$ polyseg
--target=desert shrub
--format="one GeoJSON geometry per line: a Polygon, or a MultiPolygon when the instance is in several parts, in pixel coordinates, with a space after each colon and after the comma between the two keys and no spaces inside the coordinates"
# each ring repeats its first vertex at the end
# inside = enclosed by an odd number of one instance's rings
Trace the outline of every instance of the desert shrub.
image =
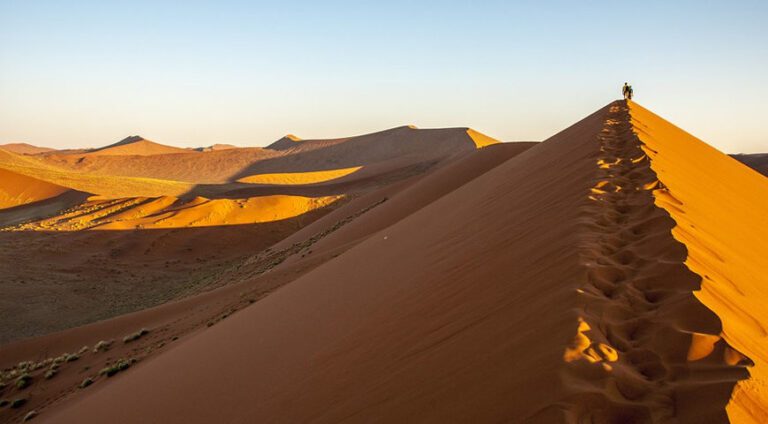
{"type": "Polygon", "coordinates": [[[100,340],[95,346],[93,350],[94,353],[97,353],[101,351],[108,351],[112,344],[112,340],[108,341],[100,340]]]}
{"type": "Polygon", "coordinates": [[[16,409],[21,407],[27,403],[27,399],[25,398],[19,398],[13,400],[10,405],[11,408],[16,409]]]}
{"type": "Polygon", "coordinates": [[[20,376],[19,376],[16,381],[16,388],[20,390],[25,388],[29,386],[32,382],[32,376],[28,374],[24,374],[20,376]]]}
{"type": "Polygon", "coordinates": [[[85,388],[93,384],[93,379],[90,377],[88,377],[84,379],[79,386],[81,388],[85,388]]]}
{"type": "Polygon", "coordinates": [[[72,362],[77,360],[81,357],[77,354],[67,354],[65,360],[65,362],[72,362]]]}
{"type": "Polygon", "coordinates": [[[118,373],[127,369],[131,366],[131,364],[135,362],[134,360],[129,360],[131,361],[120,359],[115,363],[108,367],[106,367],[100,371],[100,375],[106,375],[107,377],[111,377],[118,373]]]}
{"type": "Polygon", "coordinates": [[[136,340],[149,333],[149,329],[143,328],[142,329],[134,333],[128,335],[123,338],[124,343],[127,343],[136,340]]]}
{"type": "Polygon", "coordinates": [[[52,369],[47,370],[44,375],[45,380],[46,379],[50,379],[54,377],[57,373],[58,372],[57,369],[52,368],[52,369]]]}
{"type": "Polygon", "coordinates": [[[31,410],[33,411],[30,411],[24,416],[23,421],[25,422],[30,420],[37,416],[38,414],[35,410],[31,410]]]}

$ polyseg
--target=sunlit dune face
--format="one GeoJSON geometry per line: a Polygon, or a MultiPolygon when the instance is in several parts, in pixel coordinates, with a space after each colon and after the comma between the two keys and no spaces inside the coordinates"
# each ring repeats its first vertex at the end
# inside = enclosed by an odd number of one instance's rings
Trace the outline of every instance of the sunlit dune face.
{"type": "Polygon", "coordinates": [[[68,191],[67,188],[23,175],[0,168],[0,210],[40,201],[55,197],[68,191]]]}
{"type": "MultiPolygon", "coordinates": [[[[633,127],[651,161],[651,165],[664,187],[652,186],[656,205],[665,209],[677,223],[671,232],[676,239],[685,244],[688,254],[685,264],[692,271],[702,277],[702,288],[694,295],[719,316],[723,327],[722,336],[733,349],[726,349],[724,360],[730,364],[736,364],[748,357],[756,364],[749,368],[750,379],[739,382],[727,407],[728,417],[735,423],[768,423],[768,314],[768,221],[768,180],[762,176],[639,106],[630,102],[633,127]]],[[[694,360],[710,355],[716,337],[694,335],[688,358],[694,360]]]]}
{"type": "Polygon", "coordinates": [[[236,181],[243,183],[256,184],[285,185],[300,185],[313,184],[331,181],[347,176],[360,170],[362,166],[355,167],[335,169],[319,171],[303,172],[281,173],[259,174],[242,178],[236,181]]]}
{"type": "Polygon", "coordinates": [[[476,148],[480,149],[487,146],[500,143],[499,141],[495,139],[472,129],[467,129],[467,134],[475,144],[476,148]]]}
{"type": "Polygon", "coordinates": [[[156,198],[137,197],[133,198],[107,199],[94,198],[71,209],[64,211],[58,216],[13,227],[7,230],[26,231],[54,231],[105,230],[160,229],[206,227],[265,223],[293,218],[319,208],[326,207],[343,198],[343,196],[310,197],[283,195],[273,195],[240,199],[207,199],[200,196],[184,203],[176,197],[167,196],[156,198]]]}

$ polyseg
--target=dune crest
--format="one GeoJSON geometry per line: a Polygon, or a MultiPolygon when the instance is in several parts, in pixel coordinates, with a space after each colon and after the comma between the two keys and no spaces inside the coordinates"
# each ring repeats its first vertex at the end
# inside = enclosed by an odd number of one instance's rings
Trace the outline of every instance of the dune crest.
{"type": "Polygon", "coordinates": [[[730,363],[740,363],[744,354],[755,364],[749,368],[750,378],[739,383],[727,408],[730,420],[735,423],[768,423],[768,347],[768,275],[766,271],[768,260],[768,180],[740,163],[706,144],[635,103],[630,103],[633,127],[651,161],[651,166],[659,176],[660,186],[654,192],[656,204],[668,211],[677,224],[672,231],[673,236],[688,248],[687,267],[703,278],[702,289],[694,293],[696,297],[719,316],[723,324],[722,336],[735,350],[722,353],[730,363]]]}
{"type": "Polygon", "coordinates": [[[470,128],[467,129],[467,133],[472,140],[475,144],[476,148],[482,148],[491,145],[500,143],[499,141],[493,138],[474,130],[470,128]]]}
{"type": "Polygon", "coordinates": [[[146,156],[177,153],[191,153],[196,151],[164,145],[146,139],[140,136],[129,136],[119,142],[103,147],[89,151],[83,154],[85,156],[114,156],[131,155],[146,156]]]}

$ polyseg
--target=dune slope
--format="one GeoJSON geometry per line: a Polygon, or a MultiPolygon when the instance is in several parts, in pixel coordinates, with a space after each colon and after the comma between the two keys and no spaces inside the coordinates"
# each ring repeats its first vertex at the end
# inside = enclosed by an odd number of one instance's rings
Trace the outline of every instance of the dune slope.
{"type": "Polygon", "coordinates": [[[727,360],[736,363],[745,355],[756,364],[750,370],[751,378],[739,383],[728,406],[728,415],[733,423],[768,423],[768,310],[768,197],[768,180],[735,160],[711,147],[633,102],[630,106],[634,130],[643,143],[643,149],[651,159],[651,166],[658,175],[662,186],[654,192],[656,204],[668,211],[677,224],[672,234],[688,248],[686,266],[705,280],[695,296],[719,316],[723,323],[722,337],[737,350],[725,352],[727,360]]]}
{"type": "Polygon", "coordinates": [[[69,189],[64,187],[14,172],[0,168],[0,210],[17,206],[49,199],[66,193],[69,189]]]}
{"type": "Polygon", "coordinates": [[[645,422],[649,421],[722,422],[733,385],[746,374],[742,366],[726,363],[721,356],[729,349],[723,340],[702,344],[721,332],[718,317],[693,298],[700,279],[685,267],[686,248],[672,237],[673,219],[653,202],[655,174],[632,131],[625,103],[616,101],[575,125],[423,207],[249,307],[70,404],[60,406],[39,417],[43,422],[80,422],[85,415],[95,422],[394,422],[417,421],[442,422],[645,422]]]}
{"type": "Polygon", "coordinates": [[[22,154],[33,155],[35,154],[53,151],[54,149],[43,147],[36,146],[26,143],[11,143],[0,145],[0,149],[2,149],[13,153],[22,154]]]}
{"type": "Polygon", "coordinates": [[[197,151],[184,149],[160,144],[146,139],[140,136],[130,136],[116,143],[84,153],[83,156],[116,156],[129,155],[146,156],[179,153],[197,153],[197,151]]]}

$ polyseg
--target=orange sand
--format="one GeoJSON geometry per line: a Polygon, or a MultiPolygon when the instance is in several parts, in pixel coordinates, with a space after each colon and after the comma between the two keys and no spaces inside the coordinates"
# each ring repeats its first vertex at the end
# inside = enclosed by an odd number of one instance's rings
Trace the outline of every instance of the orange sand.
{"type": "Polygon", "coordinates": [[[101,156],[108,155],[112,156],[133,155],[146,156],[179,153],[198,153],[195,151],[160,144],[143,138],[139,136],[132,136],[124,139],[117,143],[88,152],[84,155],[91,156],[101,156]]]}
{"type": "Polygon", "coordinates": [[[103,338],[117,338],[140,323],[152,323],[150,336],[134,346],[120,346],[108,354],[90,353],[51,382],[35,382],[29,408],[39,408],[41,422],[164,423],[227,422],[672,422],[689,423],[762,420],[760,390],[762,314],[737,291],[760,299],[763,231],[731,221],[734,217],[764,229],[765,203],[753,198],[766,190],[713,150],[633,104],[616,101],[532,148],[498,145],[469,129],[420,130],[402,127],[363,136],[329,140],[279,140],[267,155],[241,169],[233,179],[278,174],[277,181],[308,180],[314,170],[365,167],[351,183],[265,187],[277,195],[252,197],[242,193],[266,188],[237,183],[195,188],[212,196],[96,197],[49,220],[33,222],[28,229],[116,229],[39,235],[74,240],[93,234],[108,241],[110,256],[146,255],[156,249],[185,252],[179,246],[205,250],[205,243],[171,241],[196,230],[213,240],[225,231],[292,216],[283,226],[301,226],[302,213],[338,201],[340,192],[353,197],[319,220],[224,270],[209,270],[217,281],[202,287],[216,290],[181,302],[15,344],[1,351],[0,369],[55,351],[70,351],[103,338]],[[119,356],[143,361],[111,380],[87,369],[96,378],[93,388],[74,390],[83,375],[74,372],[119,356]],[[419,171],[397,179],[388,172],[412,166],[419,171]],[[758,362],[749,381],[746,362],[738,350],[758,362]],[[120,234],[136,236],[126,244],[117,244],[120,234]],[[732,182],[719,184],[707,171],[732,182]],[[729,204],[751,212],[726,211],[729,204]]]}
{"type": "Polygon", "coordinates": [[[349,175],[361,169],[362,166],[348,168],[303,172],[278,173],[253,175],[239,179],[238,182],[254,184],[291,185],[297,185],[312,184],[330,181],[336,179],[349,175]]]}
{"type": "Polygon", "coordinates": [[[768,180],[762,176],[635,103],[630,103],[634,130],[645,145],[644,149],[651,159],[652,166],[664,187],[654,191],[657,205],[667,210],[678,224],[673,230],[673,236],[688,248],[687,267],[704,278],[701,291],[696,292],[696,296],[719,316],[723,323],[723,336],[728,343],[756,363],[750,370],[751,379],[738,383],[727,409],[730,420],[735,423],[768,423],[768,180]]]}
{"type": "Polygon", "coordinates": [[[69,191],[69,189],[58,185],[43,181],[4,169],[0,168],[0,209],[8,208],[35,202],[55,197],[69,191]]]}
{"type": "Polygon", "coordinates": [[[54,149],[36,146],[25,143],[10,143],[6,144],[0,145],[0,149],[19,154],[32,155],[40,153],[49,152],[53,151],[54,149]]]}
{"type": "Polygon", "coordinates": [[[494,144],[500,143],[499,141],[493,138],[474,130],[470,128],[467,129],[467,133],[474,143],[477,148],[482,148],[494,144]]]}
{"type": "Polygon", "coordinates": [[[16,226],[11,229],[18,231],[37,230],[74,231],[87,229],[100,230],[156,229],[206,227],[264,223],[292,218],[329,205],[340,199],[344,196],[327,196],[314,198],[301,196],[281,195],[273,195],[239,199],[210,199],[198,197],[186,202],[171,196],[152,198],[139,197],[135,198],[107,199],[94,198],[54,217],[16,226]]]}

